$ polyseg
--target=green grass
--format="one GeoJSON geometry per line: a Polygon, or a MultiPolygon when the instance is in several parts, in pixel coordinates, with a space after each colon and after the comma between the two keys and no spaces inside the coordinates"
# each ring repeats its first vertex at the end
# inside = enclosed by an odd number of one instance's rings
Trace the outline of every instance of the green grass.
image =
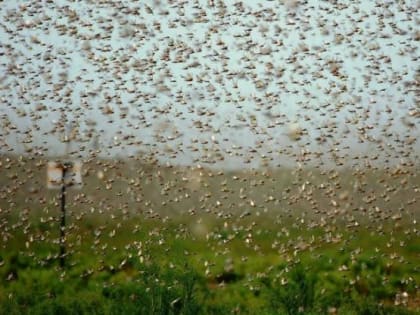
{"type": "Polygon", "coordinates": [[[419,314],[420,303],[419,284],[420,279],[419,232],[417,223],[419,216],[416,192],[419,186],[418,168],[407,172],[396,169],[359,171],[279,170],[228,172],[221,173],[204,169],[191,170],[117,161],[90,161],[84,169],[85,187],[79,191],[69,190],[68,196],[66,241],[67,253],[65,269],[59,268],[59,205],[56,191],[45,191],[45,162],[2,157],[2,175],[0,179],[0,314],[320,314],[419,314]],[[99,180],[96,174],[98,170],[104,171],[104,179],[99,180]],[[355,192],[354,185],[357,180],[361,188],[355,192]],[[402,216],[393,219],[394,212],[402,216]]]}
{"type": "MultiPolygon", "coordinates": [[[[342,236],[333,238],[322,229],[287,228],[264,220],[244,219],[241,229],[210,222],[211,228],[206,236],[195,236],[193,221],[151,219],[133,216],[129,219],[101,224],[101,219],[91,217],[79,222],[68,231],[68,254],[65,271],[58,268],[57,222],[48,227],[34,223],[27,227],[15,227],[9,242],[2,242],[0,276],[3,281],[0,290],[0,302],[3,314],[224,314],[229,313],[252,314],[323,314],[335,309],[341,314],[415,314],[418,306],[419,258],[415,251],[417,239],[403,233],[395,235],[392,246],[387,246],[392,230],[379,235],[362,228],[350,231],[340,229],[342,236]],[[405,304],[394,306],[396,295],[406,291],[409,297],[405,304]],[[253,221],[255,227],[251,230],[247,229],[253,221]]],[[[70,220],[70,226],[76,222],[70,220]]]]}

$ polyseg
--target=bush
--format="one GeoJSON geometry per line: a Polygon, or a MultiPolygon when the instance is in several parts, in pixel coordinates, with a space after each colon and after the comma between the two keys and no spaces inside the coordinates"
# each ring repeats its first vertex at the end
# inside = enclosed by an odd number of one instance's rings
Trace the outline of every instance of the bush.
{"type": "Polygon", "coordinates": [[[196,275],[190,271],[176,274],[171,271],[160,273],[158,267],[151,267],[141,273],[141,277],[135,281],[125,284],[121,284],[103,289],[103,296],[107,299],[110,306],[110,314],[165,314],[170,315],[181,314],[186,315],[199,314],[201,307],[195,297],[195,288],[197,281],[196,275]]]}
{"type": "Polygon", "coordinates": [[[290,315],[305,313],[307,313],[314,310],[315,300],[315,290],[316,278],[314,274],[306,271],[304,269],[301,265],[297,265],[291,272],[286,284],[279,283],[279,281],[265,282],[266,288],[268,289],[269,301],[269,309],[274,312],[283,312],[290,315]]]}

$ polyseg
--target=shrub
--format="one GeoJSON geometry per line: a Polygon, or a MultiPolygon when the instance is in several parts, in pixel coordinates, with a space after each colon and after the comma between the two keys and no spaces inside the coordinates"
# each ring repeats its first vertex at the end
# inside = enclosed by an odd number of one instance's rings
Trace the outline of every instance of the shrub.
{"type": "Polygon", "coordinates": [[[277,281],[265,282],[265,284],[268,290],[269,300],[269,308],[274,312],[278,312],[282,311],[290,315],[298,314],[303,312],[307,313],[314,310],[315,303],[315,290],[316,278],[314,274],[306,271],[304,269],[300,264],[292,270],[288,279],[287,284],[282,284],[277,281]]]}

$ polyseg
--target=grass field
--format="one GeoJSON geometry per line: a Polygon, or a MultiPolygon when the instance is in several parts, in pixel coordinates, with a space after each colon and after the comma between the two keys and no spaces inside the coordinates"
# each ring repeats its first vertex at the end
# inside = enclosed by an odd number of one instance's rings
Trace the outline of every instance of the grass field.
{"type": "Polygon", "coordinates": [[[69,190],[66,236],[66,267],[59,267],[59,212],[58,192],[45,190],[45,160],[27,160],[2,156],[0,232],[0,313],[5,314],[419,314],[420,249],[418,221],[419,176],[416,167],[361,171],[273,170],[222,173],[214,170],[173,168],[141,163],[134,165],[119,161],[94,161],[86,163],[84,170],[85,187],[81,190],[69,190]]]}

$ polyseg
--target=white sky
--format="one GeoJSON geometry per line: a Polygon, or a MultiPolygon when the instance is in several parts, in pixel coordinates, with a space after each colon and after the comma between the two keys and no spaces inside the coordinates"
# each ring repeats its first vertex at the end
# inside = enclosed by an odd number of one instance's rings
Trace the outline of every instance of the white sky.
{"type": "Polygon", "coordinates": [[[273,165],[295,164],[305,152],[314,164],[327,163],[334,156],[345,163],[352,163],[355,155],[379,156],[379,162],[387,159],[398,161],[402,158],[416,161],[419,154],[419,106],[415,99],[419,34],[416,1],[362,1],[242,1],[242,7],[235,1],[213,1],[160,1],[52,1],[4,1],[0,8],[0,152],[41,151],[49,155],[63,154],[66,145],[60,142],[70,125],[76,132],[69,150],[86,155],[93,146],[97,134],[97,146],[103,156],[127,155],[139,151],[155,153],[160,160],[178,164],[202,163],[225,167],[259,166],[265,158],[273,165]],[[294,138],[294,132],[305,129],[300,140],[294,138]]]}

